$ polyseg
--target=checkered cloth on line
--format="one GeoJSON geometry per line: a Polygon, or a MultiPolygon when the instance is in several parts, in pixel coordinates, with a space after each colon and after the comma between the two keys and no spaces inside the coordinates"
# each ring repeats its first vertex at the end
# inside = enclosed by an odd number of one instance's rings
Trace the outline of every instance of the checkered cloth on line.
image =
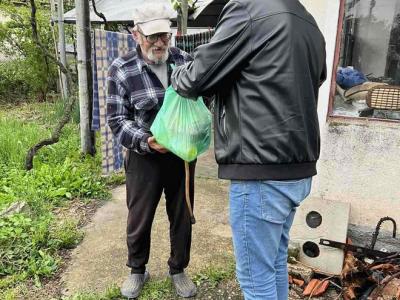
{"type": "Polygon", "coordinates": [[[95,30],[93,38],[94,43],[93,48],[93,103],[92,126],[92,130],[100,130],[101,134],[102,170],[102,174],[107,175],[119,170],[123,167],[123,148],[118,141],[113,135],[107,124],[106,115],[106,100],[107,88],[106,81],[109,67],[114,60],[121,56],[125,55],[136,47],[135,42],[130,34],[124,34],[99,30],[95,30]]]}

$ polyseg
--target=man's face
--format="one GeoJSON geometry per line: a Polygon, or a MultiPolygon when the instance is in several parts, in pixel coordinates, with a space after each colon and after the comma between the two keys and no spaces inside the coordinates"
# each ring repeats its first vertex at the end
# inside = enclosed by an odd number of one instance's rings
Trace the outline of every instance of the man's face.
{"type": "Polygon", "coordinates": [[[136,41],[140,46],[143,55],[145,60],[147,60],[156,64],[161,64],[167,61],[169,53],[168,52],[170,45],[171,33],[155,33],[157,34],[147,36],[142,33],[141,32],[139,27],[138,30],[134,32],[134,36],[136,41]]]}

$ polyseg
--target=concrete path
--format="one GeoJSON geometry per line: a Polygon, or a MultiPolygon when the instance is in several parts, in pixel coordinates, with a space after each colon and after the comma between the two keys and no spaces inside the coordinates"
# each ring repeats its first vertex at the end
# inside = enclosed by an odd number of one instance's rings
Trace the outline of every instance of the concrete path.
{"type": "MultiPolygon", "coordinates": [[[[130,271],[125,265],[127,254],[125,238],[127,211],[125,201],[125,186],[121,186],[113,190],[112,200],[100,208],[96,213],[92,222],[84,228],[86,234],[84,240],[73,252],[71,262],[62,279],[65,288],[63,292],[67,296],[79,291],[101,292],[114,283],[120,285],[130,271]]],[[[231,233],[228,221],[227,182],[216,179],[217,170],[212,149],[198,159],[196,178],[195,203],[195,215],[197,222],[193,228],[193,237],[191,261],[188,271],[193,274],[202,270],[209,265],[221,266],[232,259],[233,253],[231,242],[231,233]]],[[[166,213],[165,200],[161,199],[156,215],[152,230],[152,247],[148,268],[153,279],[166,277],[168,268],[167,263],[170,251],[168,230],[169,226],[166,213]]]]}

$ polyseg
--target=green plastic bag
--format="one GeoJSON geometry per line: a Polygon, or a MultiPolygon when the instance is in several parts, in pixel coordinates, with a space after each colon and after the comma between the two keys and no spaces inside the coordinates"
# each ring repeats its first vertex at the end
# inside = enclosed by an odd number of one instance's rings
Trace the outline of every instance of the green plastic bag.
{"type": "Polygon", "coordinates": [[[166,91],[163,104],[154,121],[150,129],[157,142],[158,143],[185,161],[190,162],[196,159],[198,155],[206,151],[210,145],[211,135],[211,115],[200,96],[196,101],[182,97],[170,86],[166,91]]]}

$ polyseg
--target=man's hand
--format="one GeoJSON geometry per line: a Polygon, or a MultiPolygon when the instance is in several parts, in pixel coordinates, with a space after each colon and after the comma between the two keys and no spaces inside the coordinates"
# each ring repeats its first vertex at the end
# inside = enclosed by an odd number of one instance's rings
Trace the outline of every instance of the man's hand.
{"type": "Polygon", "coordinates": [[[152,136],[150,137],[149,137],[147,141],[150,148],[160,153],[164,153],[163,154],[168,152],[168,150],[164,148],[164,147],[157,143],[154,137],[152,136]]]}

